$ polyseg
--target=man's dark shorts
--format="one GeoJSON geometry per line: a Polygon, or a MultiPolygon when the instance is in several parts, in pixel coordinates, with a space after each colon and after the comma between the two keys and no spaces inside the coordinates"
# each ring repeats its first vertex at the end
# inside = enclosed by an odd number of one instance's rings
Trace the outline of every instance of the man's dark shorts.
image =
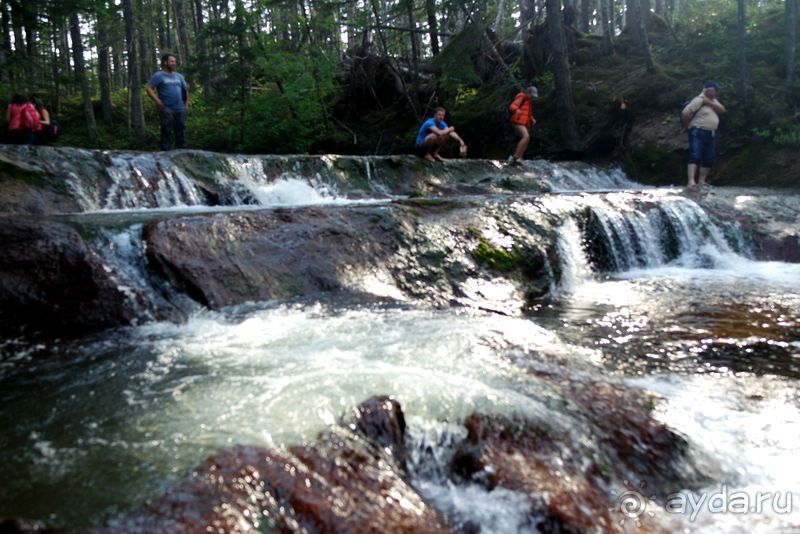
{"type": "Polygon", "coordinates": [[[698,165],[702,167],[712,167],[715,161],[715,131],[696,128],[691,128],[689,131],[689,163],[698,165]]]}

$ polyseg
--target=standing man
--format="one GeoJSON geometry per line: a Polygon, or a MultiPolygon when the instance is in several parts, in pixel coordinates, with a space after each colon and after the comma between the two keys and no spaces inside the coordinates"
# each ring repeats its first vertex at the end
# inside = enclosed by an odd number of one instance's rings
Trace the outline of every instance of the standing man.
{"type": "Polygon", "coordinates": [[[683,109],[681,115],[683,126],[688,128],[689,144],[688,186],[696,185],[695,179],[698,166],[700,167],[699,184],[706,185],[709,172],[715,160],[715,137],[719,122],[719,115],[725,112],[725,108],[717,99],[721,87],[713,80],[707,80],[704,84],[704,88],[701,94],[691,100],[683,109]]]}
{"type": "Polygon", "coordinates": [[[161,135],[160,144],[162,150],[171,150],[172,140],[174,134],[175,147],[179,149],[185,148],[185,128],[189,103],[188,90],[185,80],[181,74],[176,72],[177,60],[175,55],[167,53],[161,57],[161,70],[155,73],[149,81],[146,87],[147,94],[159,110],[161,135]]]}
{"type": "Polygon", "coordinates": [[[523,92],[518,93],[508,107],[510,114],[509,121],[513,129],[520,137],[514,153],[508,160],[508,165],[517,165],[521,163],[530,140],[530,130],[536,122],[533,113],[532,99],[538,97],[538,89],[534,86],[530,86],[523,92]]]}
{"type": "Polygon", "coordinates": [[[455,128],[447,125],[444,121],[446,110],[442,107],[437,107],[434,111],[433,115],[424,122],[421,126],[415,141],[415,153],[419,156],[431,162],[442,161],[444,160],[438,153],[450,138],[459,142],[460,146],[460,156],[466,157],[467,146],[459,135],[455,132],[455,128]]]}

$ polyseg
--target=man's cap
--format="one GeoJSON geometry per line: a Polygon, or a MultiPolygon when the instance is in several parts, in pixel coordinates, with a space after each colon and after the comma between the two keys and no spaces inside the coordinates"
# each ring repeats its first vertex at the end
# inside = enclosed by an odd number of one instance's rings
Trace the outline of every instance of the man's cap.
{"type": "Polygon", "coordinates": [[[533,97],[538,97],[538,89],[534,86],[529,86],[525,91],[533,97]]]}
{"type": "Polygon", "coordinates": [[[720,91],[720,86],[715,80],[711,79],[704,81],[704,88],[713,88],[717,91],[720,91]]]}

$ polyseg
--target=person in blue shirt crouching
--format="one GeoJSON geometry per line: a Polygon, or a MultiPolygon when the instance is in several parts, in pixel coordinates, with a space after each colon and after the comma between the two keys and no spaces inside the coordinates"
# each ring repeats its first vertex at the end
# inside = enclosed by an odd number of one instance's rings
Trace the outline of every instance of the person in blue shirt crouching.
{"type": "Polygon", "coordinates": [[[176,72],[177,64],[177,59],[175,55],[167,53],[161,57],[161,70],[153,74],[146,87],[146,91],[149,97],[155,104],[159,111],[161,132],[160,145],[162,150],[171,150],[172,140],[174,134],[175,147],[179,149],[186,147],[185,131],[189,101],[188,91],[185,79],[181,74],[176,72]]]}
{"type": "Polygon", "coordinates": [[[443,158],[438,153],[450,138],[459,142],[460,146],[460,153],[461,157],[466,157],[467,146],[456,132],[454,127],[449,127],[444,121],[446,110],[442,107],[437,107],[432,116],[423,122],[415,141],[415,154],[420,157],[432,162],[443,161],[443,158]]]}

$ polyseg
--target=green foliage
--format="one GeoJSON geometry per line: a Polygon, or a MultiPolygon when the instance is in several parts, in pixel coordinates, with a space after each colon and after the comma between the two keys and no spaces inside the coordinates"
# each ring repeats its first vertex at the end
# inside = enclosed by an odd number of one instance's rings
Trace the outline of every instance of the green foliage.
{"type": "Polygon", "coordinates": [[[780,147],[795,148],[800,148],[800,126],[795,127],[783,128],[765,128],[763,129],[757,128],[752,131],[757,137],[771,142],[780,147]]]}

